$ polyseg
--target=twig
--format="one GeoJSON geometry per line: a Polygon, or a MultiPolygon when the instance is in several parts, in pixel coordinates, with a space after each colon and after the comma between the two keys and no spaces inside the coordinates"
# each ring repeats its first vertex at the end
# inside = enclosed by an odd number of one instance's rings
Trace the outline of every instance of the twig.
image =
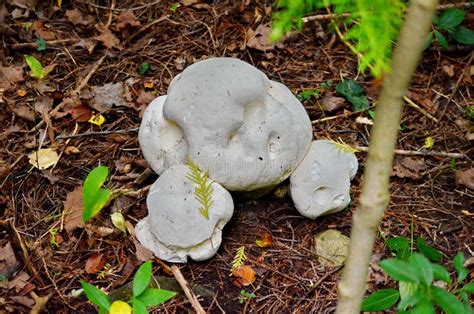
{"type": "Polygon", "coordinates": [[[205,312],[194,293],[188,286],[188,284],[178,267],[174,265],[171,266],[171,271],[187,297],[195,311],[199,314],[205,314],[205,312]]]}
{"type": "Polygon", "coordinates": [[[474,7],[474,2],[469,2],[471,3],[455,3],[440,5],[437,6],[437,10],[445,10],[451,8],[456,8],[467,9],[473,7],[474,7]]]}
{"type": "Polygon", "coordinates": [[[361,112],[349,112],[351,113],[346,113],[339,115],[327,117],[315,120],[312,120],[311,122],[313,125],[318,123],[332,120],[340,118],[347,118],[353,115],[360,113],[361,112]]]}
{"type": "MultiPolygon", "coordinates": [[[[34,43],[22,43],[12,44],[9,46],[13,49],[17,49],[28,48],[36,49],[38,47],[36,43],[32,42],[34,43]]],[[[61,39],[59,40],[54,40],[46,41],[46,44],[49,46],[60,44],[67,44],[79,41],[78,39],[61,39]]]]}
{"type": "Polygon", "coordinates": [[[156,20],[153,21],[139,29],[138,31],[133,34],[125,41],[124,45],[126,45],[128,43],[138,35],[152,26],[164,20],[168,19],[169,15],[165,15],[156,20]]]}
{"type": "Polygon", "coordinates": [[[113,11],[115,7],[115,2],[117,1],[113,0],[112,1],[110,8],[110,11],[107,23],[105,26],[105,28],[109,28],[111,24],[113,16],[113,11]]]}
{"type": "Polygon", "coordinates": [[[120,130],[100,131],[94,131],[77,134],[65,135],[60,135],[55,138],[57,139],[66,139],[82,137],[88,136],[99,135],[118,134],[125,134],[134,132],[138,132],[139,128],[131,128],[133,129],[124,130],[120,130]]]}
{"type": "MultiPolygon", "coordinates": [[[[401,155],[418,156],[438,156],[442,157],[459,158],[463,158],[467,157],[464,154],[460,153],[439,152],[431,151],[417,151],[399,150],[395,149],[397,150],[394,150],[395,154],[401,155]]],[[[368,152],[369,148],[368,147],[360,146],[355,146],[356,149],[362,152],[368,152]]]]}
{"type": "Polygon", "coordinates": [[[403,97],[403,98],[409,106],[414,108],[418,110],[418,111],[424,115],[437,123],[439,122],[438,119],[437,119],[428,112],[419,106],[406,96],[403,97]]]}
{"type": "Polygon", "coordinates": [[[76,2],[89,5],[96,8],[107,10],[115,11],[119,12],[128,11],[134,11],[143,9],[157,4],[162,3],[162,0],[158,0],[151,3],[131,8],[122,9],[120,8],[111,8],[95,4],[89,2],[81,1],[76,1],[76,2]]]}
{"type": "Polygon", "coordinates": [[[31,291],[30,294],[30,295],[33,299],[35,302],[34,306],[32,308],[29,313],[32,314],[40,314],[44,308],[46,304],[50,298],[53,294],[51,293],[43,297],[39,297],[35,292],[31,291]]]}

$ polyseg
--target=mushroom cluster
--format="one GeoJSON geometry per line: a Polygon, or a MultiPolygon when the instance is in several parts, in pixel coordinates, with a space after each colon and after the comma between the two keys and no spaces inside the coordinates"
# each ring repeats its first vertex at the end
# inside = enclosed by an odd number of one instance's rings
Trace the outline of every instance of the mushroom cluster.
{"type": "MultiPolygon", "coordinates": [[[[304,176],[305,170],[298,171],[300,164],[308,167],[306,159],[317,160],[322,167],[332,166],[314,150],[318,145],[312,144],[312,128],[310,120],[303,106],[287,87],[280,83],[269,80],[265,74],[249,64],[235,58],[211,58],[191,65],[173,79],[168,89],[168,94],[152,101],[145,111],[139,133],[140,147],[151,168],[160,176],[153,185],[147,199],[149,215],[137,224],[136,231],[138,240],[159,258],[174,262],[186,262],[188,257],[197,260],[207,259],[214,255],[220,245],[222,228],[231,218],[233,211],[233,201],[228,191],[251,191],[277,185],[293,173],[291,193],[297,208],[303,215],[313,218],[320,214],[338,210],[349,200],[347,176],[352,177],[357,169],[357,159],[341,158],[339,164],[347,162],[353,165],[337,169],[345,171],[351,167],[351,173],[339,180],[328,180],[330,184],[341,185],[333,188],[345,196],[342,201],[326,202],[315,210],[314,199],[319,197],[328,198],[327,193],[311,193],[311,186],[320,184],[304,176]],[[312,195],[313,202],[307,200],[307,192],[312,195]]],[[[326,170],[320,170],[323,183],[326,170]]],[[[338,171],[326,173],[338,176],[338,171]]],[[[327,158],[335,158],[334,154],[327,158]]]]}

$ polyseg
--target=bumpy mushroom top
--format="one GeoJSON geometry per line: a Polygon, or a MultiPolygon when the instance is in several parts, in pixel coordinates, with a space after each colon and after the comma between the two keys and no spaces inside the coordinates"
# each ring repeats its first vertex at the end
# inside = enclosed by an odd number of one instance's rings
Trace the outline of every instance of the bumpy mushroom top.
{"type": "Polygon", "coordinates": [[[309,148],[312,136],[312,130],[309,118],[302,105],[285,85],[271,81],[258,69],[240,60],[231,58],[213,58],[193,64],[171,82],[163,109],[163,117],[176,123],[181,129],[188,145],[187,153],[203,170],[208,170],[211,178],[230,190],[250,191],[280,182],[287,178],[300,162],[309,148]]]}

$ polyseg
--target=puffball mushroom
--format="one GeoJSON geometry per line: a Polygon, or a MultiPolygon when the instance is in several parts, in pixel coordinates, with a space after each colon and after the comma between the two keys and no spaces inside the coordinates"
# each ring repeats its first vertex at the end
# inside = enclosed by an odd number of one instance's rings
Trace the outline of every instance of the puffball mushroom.
{"type": "Polygon", "coordinates": [[[290,177],[290,192],[295,206],[301,215],[313,219],[319,216],[336,212],[346,208],[350,201],[350,181],[355,176],[358,166],[358,161],[354,154],[343,150],[330,141],[322,140],[312,141],[311,146],[306,156],[290,177]]]}
{"type": "Polygon", "coordinates": [[[268,79],[263,72],[249,64],[235,58],[211,58],[191,65],[173,79],[168,90],[168,94],[163,103],[163,114],[153,113],[144,118],[140,129],[153,125],[155,119],[159,120],[155,132],[140,132],[140,145],[152,168],[160,174],[170,164],[181,162],[185,155],[189,156],[201,169],[209,171],[209,177],[232,191],[249,191],[277,184],[285,180],[302,160],[309,148],[312,137],[312,129],[310,120],[303,106],[286,86],[268,79]],[[160,134],[164,130],[168,130],[168,124],[178,128],[183,136],[178,131],[171,132],[174,137],[170,140],[166,134],[160,134]],[[176,151],[175,156],[170,152],[169,147],[174,147],[176,151]],[[164,143],[172,143],[164,148],[164,143]],[[178,145],[173,144],[179,141],[178,145]]]}
{"type": "Polygon", "coordinates": [[[137,238],[146,248],[150,250],[159,258],[170,262],[185,263],[188,257],[198,261],[207,259],[213,256],[219,247],[221,242],[223,226],[232,218],[234,206],[230,193],[219,184],[209,179],[202,181],[211,188],[210,199],[210,205],[208,209],[208,218],[201,211],[202,206],[195,193],[199,186],[190,179],[191,167],[184,165],[176,165],[171,167],[162,174],[152,186],[147,198],[147,204],[149,215],[137,223],[135,227],[137,238]]]}

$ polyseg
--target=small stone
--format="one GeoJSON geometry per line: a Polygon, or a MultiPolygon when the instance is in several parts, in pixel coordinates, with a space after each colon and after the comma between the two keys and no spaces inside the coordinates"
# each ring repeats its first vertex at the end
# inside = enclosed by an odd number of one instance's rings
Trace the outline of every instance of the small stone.
{"type": "Polygon", "coordinates": [[[345,261],[347,257],[349,248],[350,239],[337,230],[330,229],[325,231],[318,233],[315,237],[314,249],[317,256],[318,262],[324,265],[331,266],[338,266],[342,265],[345,261]]]}
{"type": "Polygon", "coordinates": [[[344,107],[346,103],[346,101],[344,98],[332,96],[333,95],[328,95],[324,97],[323,97],[321,101],[320,102],[322,105],[324,110],[328,112],[333,112],[338,110],[344,107]]]}

